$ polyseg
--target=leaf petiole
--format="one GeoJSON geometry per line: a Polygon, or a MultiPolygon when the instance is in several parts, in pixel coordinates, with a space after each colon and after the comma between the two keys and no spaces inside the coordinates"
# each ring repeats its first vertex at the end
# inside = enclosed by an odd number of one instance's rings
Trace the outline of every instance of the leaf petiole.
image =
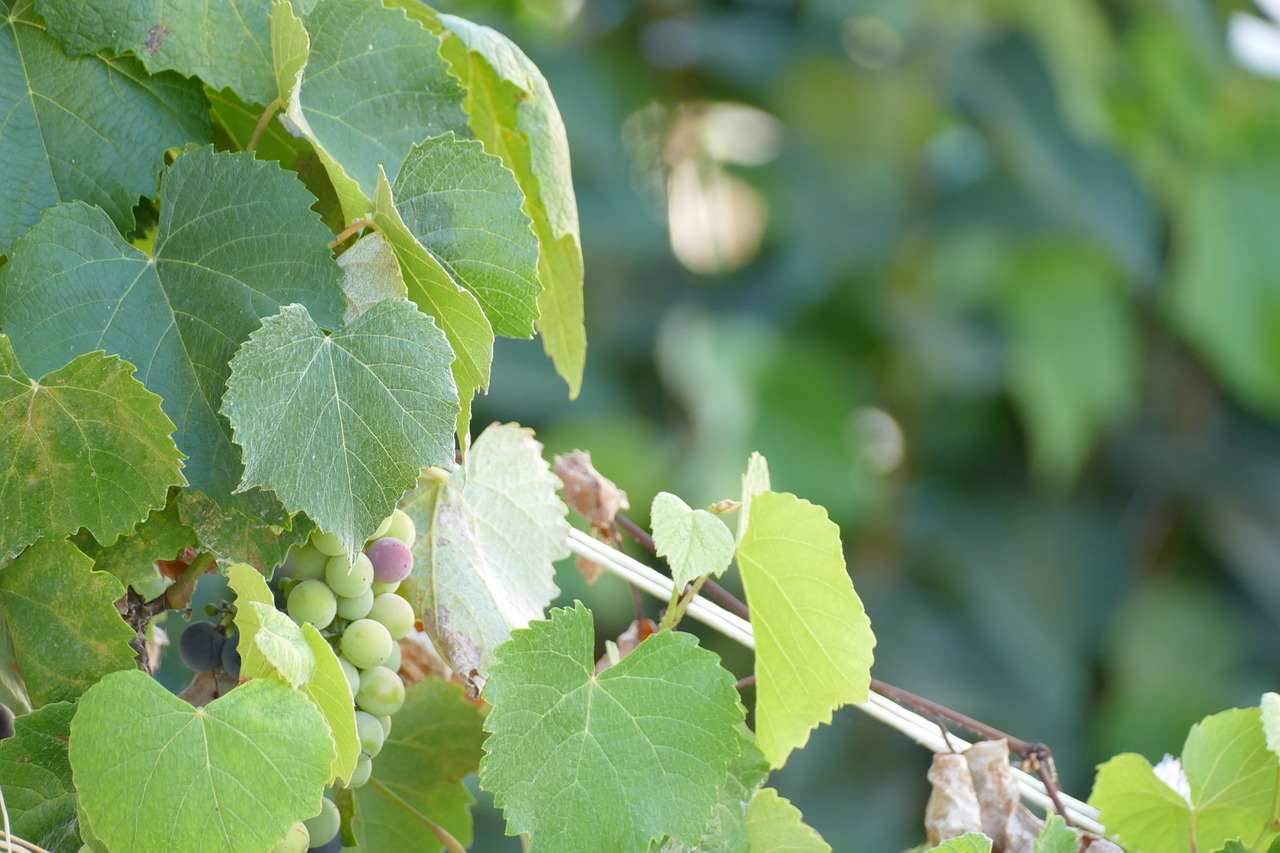
{"type": "Polygon", "coordinates": [[[368,782],[368,786],[376,790],[401,808],[408,812],[411,816],[429,829],[445,847],[451,853],[467,853],[466,849],[446,830],[428,817],[417,810],[413,806],[390,790],[387,786],[375,778],[371,778],[368,782]]]}

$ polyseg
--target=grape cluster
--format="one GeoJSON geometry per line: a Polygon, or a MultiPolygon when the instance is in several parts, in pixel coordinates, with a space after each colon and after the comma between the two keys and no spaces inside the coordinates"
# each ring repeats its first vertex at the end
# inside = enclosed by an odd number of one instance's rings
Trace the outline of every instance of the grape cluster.
{"type": "MultiPolygon", "coordinates": [[[[355,700],[357,732],[362,751],[347,788],[361,787],[370,779],[373,758],[380,751],[391,728],[391,717],[404,704],[405,686],[398,674],[402,655],[398,641],[412,632],[416,618],[411,604],[396,591],[412,570],[416,530],[412,519],[398,508],[382,523],[364,549],[351,559],[333,533],[314,532],[307,543],[290,549],[276,587],[289,616],[298,624],[312,623],[333,645],[355,700]]],[[[271,853],[301,853],[306,850],[332,853],[341,849],[340,818],[334,801],[326,796],[319,814],[295,825],[271,853]]]]}
{"type": "Polygon", "coordinates": [[[240,678],[241,658],[238,648],[239,634],[228,636],[223,625],[207,621],[194,621],[183,630],[178,642],[179,656],[191,670],[198,672],[213,672],[220,669],[233,678],[240,678]]]}

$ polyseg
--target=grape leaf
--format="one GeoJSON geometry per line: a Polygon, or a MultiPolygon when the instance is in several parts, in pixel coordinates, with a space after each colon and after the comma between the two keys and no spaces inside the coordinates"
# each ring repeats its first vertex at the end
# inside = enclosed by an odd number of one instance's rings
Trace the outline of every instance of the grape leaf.
{"type": "Polygon", "coordinates": [[[746,820],[750,849],[754,853],[780,853],[784,851],[800,853],[831,853],[831,848],[814,829],[803,823],[801,811],[771,788],[764,788],[758,792],[748,808],[746,820]]]}
{"type": "Polygon", "coordinates": [[[535,621],[498,648],[485,695],[493,707],[484,725],[489,732],[480,780],[503,809],[510,834],[529,833],[531,851],[644,851],[665,834],[690,843],[700,839],[739,743],[736,727],[744,715],[730,673],[719,666],[717,656],[698,647],[694,635],[666,630],[647,639],[622,661],[595,676],[592,615],[579,601],[574,607],[552,610],[549,621],[535,621]]]}
{"type": "Polygon", "coordinates": [[[542,445],[534,439],[532,431],[512,424],[488,427],[470,448],[464,468],[443,479],[428,476],[402,504],[420,531],[414,546],[415,564],[412,575],[400,587],[417,611],[436,648],[452,668],[478,688],[487,676],[495,648],[510,637],[511,631],[541,617],[558,591],[554,582],[554,561],[566,555],[567,509],[557,496],[559,481],[541,455],[542,445]]]}
{"type": "Polygon", "coordinates": [[[765,491],[769,491],[771,487],[770,477],[767,460],[759,452],[753,452],[749,458],[746,472],[742,475],[742,490],[741,507],[739,511],[738,520],[737,543],[741,542],[746,533],[750,512],[751,502],[755,495],[765,491]]]}
{"type": "Polygon", "coordinates": [[[287,119],[311,143],[328,172],[348,222],[364,217],[377,183],[379,165],[394,175],[415,142],[449,131],[465,131],[468,122],[461,105],[462,92],[439,53],[439,39],[401,11],[363,0],[322,0],[299,20],[285,4],[277,4],[272,15],[274,58],[278,82],[289,87],[279,91],[287,119]]]}
{"type": "Polygon", "coordinates": [[[67,758],[67,738],[75,705],[67,701],[46,705],[33,713],[15,719],[15,737],[0,742],[0,778],[4,783],[4,796],[13,835],[38,845],[51,853],[76,853],[81,843],[77,835],[76,800],[71,771],[67,758]]]}
{"type": "Polygon", "coordinates": [[[349,780],[360,755],[352,695],[346,677],[332,648],[315,627],[309,624],[298,625],[274,607],[274,598],[262,575],[246,564],[240,563],[228,567],[229,585],[236,594],[236,627],[240,630],[241,678],[277,677],[298,688],[314,702],[324,716],[333,738],[336,754],[330,773],[330,780],[338,777],[349,780]]]}
{"type": "Polygon", "coordinates": [[[352,829],[362,851],[435,851],[441,848],[436,836],[386,795],[381,786],[439,824],[463,844],[471,844],[472,824],[469,806],[473,801],[461,779],[478,769],[481,753],[483,711],[464,697],[460,686],[431,676],[408,687],[404,705],[394,718],[392,730],[375,761],[373,777],[377,784],[355,789],[352,829]]]}
{"type": "Polygon", "coordinates": [[[249,145],[264,111],[261,106],[244,101],[230,89],[216,90],[206,86],[205,93],[210,103],[210,113],[213,124],[213,143],[218,150],[233,151],[253,150],[259,160],[275,160],[285,168],[297,170],[297,161],[302,154],[313,156],[311,146],[304,140],[292,136],[280,121],[270,121],[260,133],[256,146],[251,149],[249,145]]]}
{"type": "Polygon", "coordinates": [[[441,15],[438,22],[449,30],[441,51],[462,82],[466,94],[463,106],[471,117],[471,127],[488,152],[498,156],[515,175],[525,197],[524,210],[531,219],[539,242],[538,277],[543,289],[538,295],[538,327],[546,351],[569,386],[571,399],[580,391],[586,353],[586,339],[583,321],[583,269],[577,208],[574,196],[567,137],[559,111],[544,76],[516,45],[495,30],[449,15],[441,15]]]}
{"type": "Polygon", "coordinates": [[[718,793],[718,799],[703,835],[696,845],[690,845],[670,838],[660,845],[654,844],[654,850],[665,853],[750,853],[747,823],[748,808],[767,777],[769,770],[768,763],[755,745],[754,736],[744,723],[738,727],[739,739],[739,756],[729,763],[727,776],[718,793]]]}
{"type": "Polygon", "coordinates": [[[0,333],[0,472],[0,558],[10,556],[40,537],[66,535],[84,526],[100,541],[110,544],[155,509],[164,507],[169,485],[184,485],[179,452],[171,436],[173,425],[161,410],[161,401],[134,378],[134,365],[96,351],[82,355],[37,382],[30,379],[19,366],[9,339],[0,333]]]}
{"type": "Polygon", "coordinates": [[[1033,853],[1080,853],[1080,837],[1068,827],[1064,819],[1060,815],[1052,814],[1047,817],[1046,822],[1035,843],[1033,853]]]}
{"type": "MultiPolygon", "coordinates": [[[[22,682],[12,637],[4,616],[4,612],[0,608],[0,701],[7,705],[17,715],[28,713],[32,710],[30,699],[22,682]]],[[[0,571],[6,564],[0,560],[0,571]]]]}
{"type": "Polygon", "coordinates": [[[140,196],[153,194],[166,149],[197,141],[208,141],[211,131],[200,83],[169,74],[149,77],[135,58],[107,55],[69,58],[46,33],[44,23],[34,14],[30,0],[5,3],[8,15],[0,18],[0,116],[6,117],[0,124],[0,254],[39,219],[41,211],[62,200],[81,199],[103,208],[118,228],[129,229],[134,223],[133,207],[140,196]]]}
{"type": "Polygon", "coordinates": [[[989,853],[992,849],[992,840],[981,833],[968,833],[957,838],[951,839],[929,849],[929,853],[989,853]]]}
{"type": "Polygon", "coordinates": [[[270,55],[269,0],[239,0],[235,3],[212,3],[192,0],[95,0],[90,4],[72,0],[37,0],[37,11],[44,17],[50,33],[71,56],[94,54],[104,50],[133,53],[150,73],[172,70],[186,77],[198,77],[217,90],[229,87],[246,99],[266,105],[275,96],[270,55]]]}
{"type": "Polygon", "coordinates": [[[681,498],[666,492],[658,492],[653,501],[650,514],[656,553],[668,560],[678,590],[704,575],[712,574],[718,577],[727,569],[733,557],[735,544],[733,534],[720,518],[705,510],[692,510],[681,498]]]}
{"type": "Polygon", "coordinates": [[[157,560],[173,560],[187,548],[198,544],[195,534],[179,517],[176,501],[181,491],[171,488],[169,499],[164,507],[153,511],[134,530],[131,535],[123,536],[112,546],[103,546],[86,530],[82,529],[71,539],[77,548],[93,561],[96,570],[108,572],[126,585],[147,583],[158,578],[157,560]]]}
{"type": "Polygon", "coordinates": [[[135,670],[109,675],[82,697],[71,727],[69,756],[80,804],[97,837],[111,850],[180,850],[186,853],[269,850],[296,820],[316,814],[334,754],[329,731],[316,707],[303,695],[272,679],[255,679],[198,709],[169,693],[148,675],[135,670]],[[163,815],[165,820],[139,820],[139,815],[163,815]]]}
{"type": "Polygon", "coordinates": [[[343,270],[341,285],[346,304],[343,316],[344,323],[349,323],[371,306],[384,299],[397,298],[407,298],[408,294],[394,250],[383,233],[375,232],[361,238],[337,259],[343,270]]]}
{"type": "Polygon", "coordinates": [[[752,498],[747,530],[736,551],[756,638],[756,728],[758,745],[773,767],[782,767],[792,749],[805,745],[810,731],[821,722],[830,722],[832,710],[844,704],[866,701],[875,639],[868,619],[846,571],[838,528],[820,507],[786,493],[762,492],[752,498]]]}
{"type": "Polygon", "coordinates": [[[457,392],[448,368],[453,356],[441,331],[405,299],[382,301],[334,334],[324,334],[301,306],[291,305],[264,322],[233,360],[223,410],[230,420],[245,458],[244,488],[260,486],[274,491],[291,511],[305,511],[322,529],[337,535],[349,554],[356,554],[405,492],[414,485],[419,468],[453,462],[453,431],[458,413],[457,392]]]}
{"type": "Polygon", "coordinates": [[[411,300],[425,313],[433,317],[444,333],[456,357],[451,368],[462,404],[456,431],[461,437],[468,434],[472,399],[477,389],[488,389],[495,334],[476,297],[453,280],[431,253],[409,232],[395,206],[390,185],[380,173],[372,221],[393,248],[411,300]]]}
{"type": "Polygon", "coordinates": [[[477,298],[496,334],[530,338],[538,315],[537,296],[541,288],[537,276],[538,244],[528,216],[522,209],[524,196],[514,177],[498,157],[485,153],[480,141],[458,139],[451,133],[426,139],[409,150],[393,186],[395,205],[408,229],[457,283],[465,287],[477,298]]]}
{"type": "Polygon", "coordinates": [[[221,560],[228,562],[245,562],[266,575],[284,561],[290,546],[305,541],[314,528],[314,523],[304,515],[294,516],[289,527],[274,524],[275,516],[246,515],[237,509],[225,509],[204,494],[191,490],[184,490],[178,504],[180,517],[195,533],[203,549],[211,551],[221,560]]]}
{"type": "Polygon", "coordinates": [[[1280,694],[1272,692],[1263,693],[1260,704],[1260,713],[1264,734],[1268,748],[1280,757],[1280,694]]]}
{"type": "Polygon", "coordinates": [[[1101,820],[1126,847],[1168,853],[1188,853],[1194,849],[1215,850],[1230,838],[1258,838],[1274,815],[1274,793],[1280,782],[1280,760],[1267,746],[1258,708],[1229,710],[1206,718],[1191,728],[1181,757],[1191,794],[1189,802],[1156,776],[1147,759],[1131,752],[1114,757],[1099,767],[1090,803],[1101,810],[1101,820]]]}
{"type": "Polygon", "coordinates": [[[92,561],[64,539],[40,539],[0,572],[0,607],[11,633],[15,653],[33,707],[76,698],[107,673],[135,667],[135,653],[129,644],[137,635],[122,619],[113,602],[124,595],[124,586],[109,574],[92,571],[92,561]]]}
{"type": "Polygon", "coordinates": [[[163,400],[164,411],[177,425],[176,445],[189,455],[184,472],[192,487],[221,504],[255,514],[270,506],[262,495],[231,499],[241,477],[240,455],[218,410],[232,355],[264,317],[293,301],[305,304],[326,327],[336,326],[341,311],[340,272],[327,247],[332,235],[308,207],[313,198],[296,178],[273,163],[256,160],[251,153],[220,154],[206,147],[180,156],[164,177],[154,257],[149,257],[126,243],[102,212],[78,203],[55,206],[15,247],[12,259],[0,271],[0,317],[25,368],[39,375],[83,352],[102,348],[140,366],[138,378],[163,400]]]}

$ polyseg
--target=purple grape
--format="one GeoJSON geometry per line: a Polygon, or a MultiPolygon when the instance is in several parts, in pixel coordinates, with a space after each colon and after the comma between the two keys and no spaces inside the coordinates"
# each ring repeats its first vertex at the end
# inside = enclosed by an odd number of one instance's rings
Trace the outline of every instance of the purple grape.
{"type": "Polygon", "coordinates": [[[373,566],[376,580],[387,583],[398,583],[408,577],[415,563],[410,547],[400,540],[392,537],[385,537],[374,541],[368,546],[365,552],[373,566]]]}
{"type": "Polygon", "coordinates": [[[198,672],[210,672],[217,668],[221,661],[222,648],[226,638],[224,634],[215,630],[215,624],[208,621],[195,621],[186,626],[179,639],[178,648],[181,659],[191,669],[198,672]]]}
{"type": "Polygon", "coordinates": [[[227,638],[223,645],[220,659],[222,668],[230,677],[239,679],[242,661],[238,646],[240,635],[236,634],[227,638]]]}

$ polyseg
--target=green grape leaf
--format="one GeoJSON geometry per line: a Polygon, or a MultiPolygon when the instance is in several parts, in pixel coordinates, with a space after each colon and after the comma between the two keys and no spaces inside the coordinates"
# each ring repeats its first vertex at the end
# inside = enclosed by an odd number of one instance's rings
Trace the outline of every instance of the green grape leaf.
{"type": "Polygon", "coordinates": [[[102,212],[78,203],[55,206],[16,245],[10,262],[0,269],[0,317],[25,368],[39,375],[88,350],[104,349],[140,366],[138,378],[163,400],[162,407],[177,426],[176,445],[189,456],[184,472],[192,487],[226,507],[260,515],[266,496],[231,498],[241,479],[240,453],[218,411],[232,355],[261,321],[285,304],[301,302],[327,327],[336,326],[341,310],[340,271],[327,246],[333,235],[308,208],[313,198],[296,178],[272,162],[257,161],[251,153],[219,154],[204,148],[180,156],[164,176],[154,257],[149,257],[126,243],[102,212]]]}
{"type": "Polygon", "coordinates": [[[567,509],[557,495],[559,480],[551,471],[531,430],[508,424],[487,427],[467,453],[465,467],[444,478],[425,477],[402,505],[420,531],[414,546],[415,567],[400,589],[414,606],[436,648],[453,669],[478,688],[488,675],[496,646],[508,640],[512,631],[540,618],[556,594],[554,561],[568,554],[564,544],[568,534],[567,509]]]}
{"type": "Polygon", "coordinates": [[[372,221],[393,248],[409,297],[425,313],[433,317],[444,333],[456,357],[451,368],[462,405],[456,430],[460,436],[468,435],[472,397],[478,389],[488,389],[495,336],[489,321],[475,296],[452,279],[436,259],[409,231],[395,206],[391,188],[384,175],[380,173],[372,221]]]}
{"type": "Polygon", "coordinates": [[[441,848],[437,837],[388,796],[388,792],[406,802],[444,828],[464,845],[471,844],[472,824],[469,806],[474,801],[461,780],[478,769],[481,753],[483,711],[465,698],[460,686],[431,676],[408,687],[403,708],[395,715],[391,732],[374,763],[373,784],[355,789],[352,829],[362,851],[433,851],[441,848]]]}
{"type": "Polygon", "coordinates": [[[149,77],[135,58],[104,54],[70,59],[46,33],[44,23],[34,14],[30,0],[7,4],[8,15],[0,19],[0,113],[5,119],[0,125],[0,254],[5,254],[16,239],[39,220],[41,211],[63,200],[82,199],[103,209],[115,225],[124,231],[135,224],[133,208],[140,196],[154,194],[166,149],[211,139],[207,107],[198,81],[186,81],[174,73],[149,77]]]}
{"type": "Polygon", "coordinates": [[[757,494],[771,490],[771,483],[767,460],[759,452],[753,452],[749,458],[746,472],[742,475],[742,489],[741,506],[738,517],[737,543],[741,542],[746,533],[750,514],[751,501],[757,494]]]}
{"type": "Polygon", "coordinates": [[[76,797],[67,756],[67,741],[70,723],[76,706],[68,701],[46,705],[33,713],[15,719],[15,736],[0,742],[0,778],[4,783],[4,796],[13,835],[38,845],[51,853],[76,853],[81,843],[77,834],[76,797]]]}
{"type": "Polygon", "coordinates": [[[591,613],[579,601],[574,607],[552,610],[549,621],[536,621],[500,647],[484,695],[493,707],[484,724],[489,736],[480,779],[504,811],[509,833],[529,833],[531,851],[644,851],[665,835],[691,843],[700,838],[716,803],[717,792],[738,749],[737,727],[743,715],[731,674],[687,632],[665,631],[648,638],[619,663],[596,675],[591,613]]]}
{"type": "Polygon", "coordinates": [[[407,298],[408,294],[394,250],[383,233],[374,232],[358,240],[337,259],[344,272],[341,284],[346,304],[343,316],[344,323],[349,323],[373,305],[385,299],[407,298]]]}
{"type": "Polygon", "coordinates": [[[317,813],[334,752],[327,725],[310,699],[273,679],[257,679],[241,685],[202,708],[193,708],[142,672],[135,670],[109,675],[83,696],[71,725],[69,757],[81,807],[97,837],[111,850],[180,850],[186,853],[269,850],[295,821],[317,813]],[[163,815],[165,820],[138,820],[139,815],[163,815]]]}
{"type": "MultiPolygon", "coordinates": [[[[247,563],[266,575],[283,562],[290,547],[305,541],[315,526],[305,515],[295,516],[288,527],[275,524],[276,516],[247,515],[237,509],[225,509],[206,495],[192,490],[184,490],[178,503],[178,511],[183,522],[193,530],[203,549],[211,551],[222,561],[247,563]]],[[[279,520],[289,523],[288,517],[281,511],[279,520]]]]}
{"type": "Polygon", "coordinates": [[[992,849],[992,840],[981,833],[968,833],[963,836],[949,840],[929,849],[929,853],[989,853],[992,849]]]}
{"type": "Polygon", "coordinates": [[[71,539],[77,548],[93,561],[96,569],[113,575],[125,585],[146,583],[158,577],[157,560],[173,560],[187,548],[198,544],[193,530],[181,521],[176,503],[180,490],[171,489],[169,500],[163,508],[155,510],[128,535],[123,536],[110,546],[103,546],[83,528],[71,539]]]}
{"type": "Polygon", "coordinates": [[[185,77],[198,77],[216,89],[230,88],[246,99],[266,105],[275,96],[270,59],[269,0],[239,0],[235,3],[211,3],[194,0],[98,0],[89,5],[73,0],[37,0],[37,11],[45,19],[49,32],[71,56],[96,54],[103,50],[134,53],[148,72],[175,71],[185,77]]]}
{"type": "Polygon", "coordinates": [[[1090,803],[1100,809],[1102,822],[1128,848],[1171,853],[1189,853],[1193,850],[1214,850],[1233,838],[1257,839],[1274,816],[1274,793],[1280,782],[1280,759],[1267,746],[1258,708],[1235,709],[1212,715],[1193,726],[1184,745],[1182,763],[1190,790],[1189,801],[1159,778],[1145,757],[1127,752],[1100,765],[1090,803]]]}
{"type": "Polygon", "coordinates": [[[123,620],[113,603],[124,595],[124,586],[109,574],[92,571],[92,561],[64,539],[40,539],[0,572],[0,608],[11,632],[15,654],[33,707],[76,698],[107,673],[135,667],[135,654],[130,645],[136,634],[123,620]]]}
{"type": "Polygon", "coordinates": [[[311,143],[328,172],[349,223],[366,215],[377,183],[379,166],[392,175],[399,170],[411,146],[424,138],[467,128],[467,117],[461,106],[462,92],[439,53],[440,40],[402,10],[360,0],[321,0],[300,20],[285,3],[277,4],[272,15],[274,62],[278,82],[287,120],[311,143]]]}
{"type": "Polygon", "coordinates": [[[352,694],[344,673],[332,648],[314,626],[305,624],[300,627],[274,607],[274,598],[264,578],[250,566],[238,562],[227,569],[229,585],[236,595],[236,627],[240,632],[241,678],[278,678],[299,689],[317,705],[330,729],[337,752],[329,778],[349,779],[360,755],[352,694]]]}
{"type": "Polygon", "coordinates": [[[650,514],[656,553],[668,560],[677,588],[681,589],[701,576],[711,574],[720,577],[732,560],[735,546],[733,534],[720,518],[705,510],[694,510],[678,497],[667,492],[659,492],[653,500],[650,514]]]}
{"type": "Polygon", "coordinates": [[[1033,853],[1080,853],[1080,837],[1068,827],[1064,819],[1060,815],[1050,814],[1035,843],[1033,853]]]}
{"type": "Polygon", "coordinates": [[[846,571],[839,531],[822,508],[787,493],[764,491],[752,497],[747,530],[736,551],[756,638],[756,728],[758,745],[773,767],[782,767],[791,751],[805,744],[813,727],[831,720],[831,712],[842,705],[867,700],[875,639],[868,619],[846,571]]]}
{"type": "Polygon", "coordinates": [[[223,406],[245,455],[244,487],[259,486],[274,491],[290,511],[305,511],[322,529],[336,534],[349,554],[356,554],[415,481],[420,468],[453,462],[453,431],[458,413],[457,393],[449,369],[453,356],[440,329],[405,299],[383,300],[336,333],[325,334],[301,306],[291,305],[264,322],[234,358],[223,406]]]}
{"type": "MultiPolygon", "coordinates": [[[[4,611],[0,608],[0,701],[7,705],[16,714],[21,715],[32,711],[30,699],[22,682],[12,637],[4,616],[4,611]]],[[[0,570],[5,565],[0,561],[0,570]]]]}
{"type": "Polygon", "coordinates": [[[1226,842],[1228,843],[1214,853],[1249,853],[1249,849],[1244,845],[1242,841],[1237,839],[1226,842]]]}
{"type": "Polygon", "coordinates": [[[583,269],[577,208],[573,190],[567,135],[559,111],[544,76],[516,45],[495,30],[449,15],[441,15],[438,22],[449,31],[441,51],[461,80],[466,94],[464,104],[476,137],[514,173],[525,197],[524,209],[532,221],[539,245],[538,277],[543,289],[538,295],[538,326],[546,351],[569,386],[571,399],[580,391],[586,353],[586,339],[583,321],[583,269]]]}
{"type": "Polygon", "coordinates": [[[1260,704],[1260,713],[1264,734],[1268,748],[1275,754],[1280,757],[1280,694],[1268,692],[1263,694],[1260,704]]]}
{"type": "Polygon", "coordinates": [[[69,534],[84,526],[100,541],[110,544],[154,510],[164,506],[169,486],[186,484],[180,469],[182,457],[172,439],[173,424],[161,410],[161,400],[134,377],[134,366],[98,351],[84,354],[38,381],[30,380],[18,363],[9,339],[0,333],[0,463],[0,558],[8,557],[41,537],[69,534]]]}
{"type": "Polygon", "coordinates": [[[739,739],[739,756],[729,763],[727,776],[718,793],[718,799],[703,835],[695,846],[669,838],[662,845],[655,844],[653,849],[662,853],[751,853],[747,823],[748,808],[768,775],[769,769],[768,763],[755,744],[754,736],[744,723],[738,727],[739,739]]]}
{"type": "Polygon", "coordinates": [[[451,133],[422,140],[410,150],[393,185],[395,205],[408,229],[457,283],[463,285],[477,298],[496,334],[514,337],[531,337],[538,314],[537,296],[541,288],[537,276],[538,244],[528,216],[522,209],[524,196],[512,173],[494,156],[486,153],[480,141],[458,139],[451,133]]]}
{"type": "Polygon", "coordinates": [[[746,821],[750,853],[778,853],[782,851],[801,853],[831,853],[831,848],[814,829],[803,823],[803,816],[797,808],[771,788],[764,788],[757,793],[747,812],[746,821]]]}

